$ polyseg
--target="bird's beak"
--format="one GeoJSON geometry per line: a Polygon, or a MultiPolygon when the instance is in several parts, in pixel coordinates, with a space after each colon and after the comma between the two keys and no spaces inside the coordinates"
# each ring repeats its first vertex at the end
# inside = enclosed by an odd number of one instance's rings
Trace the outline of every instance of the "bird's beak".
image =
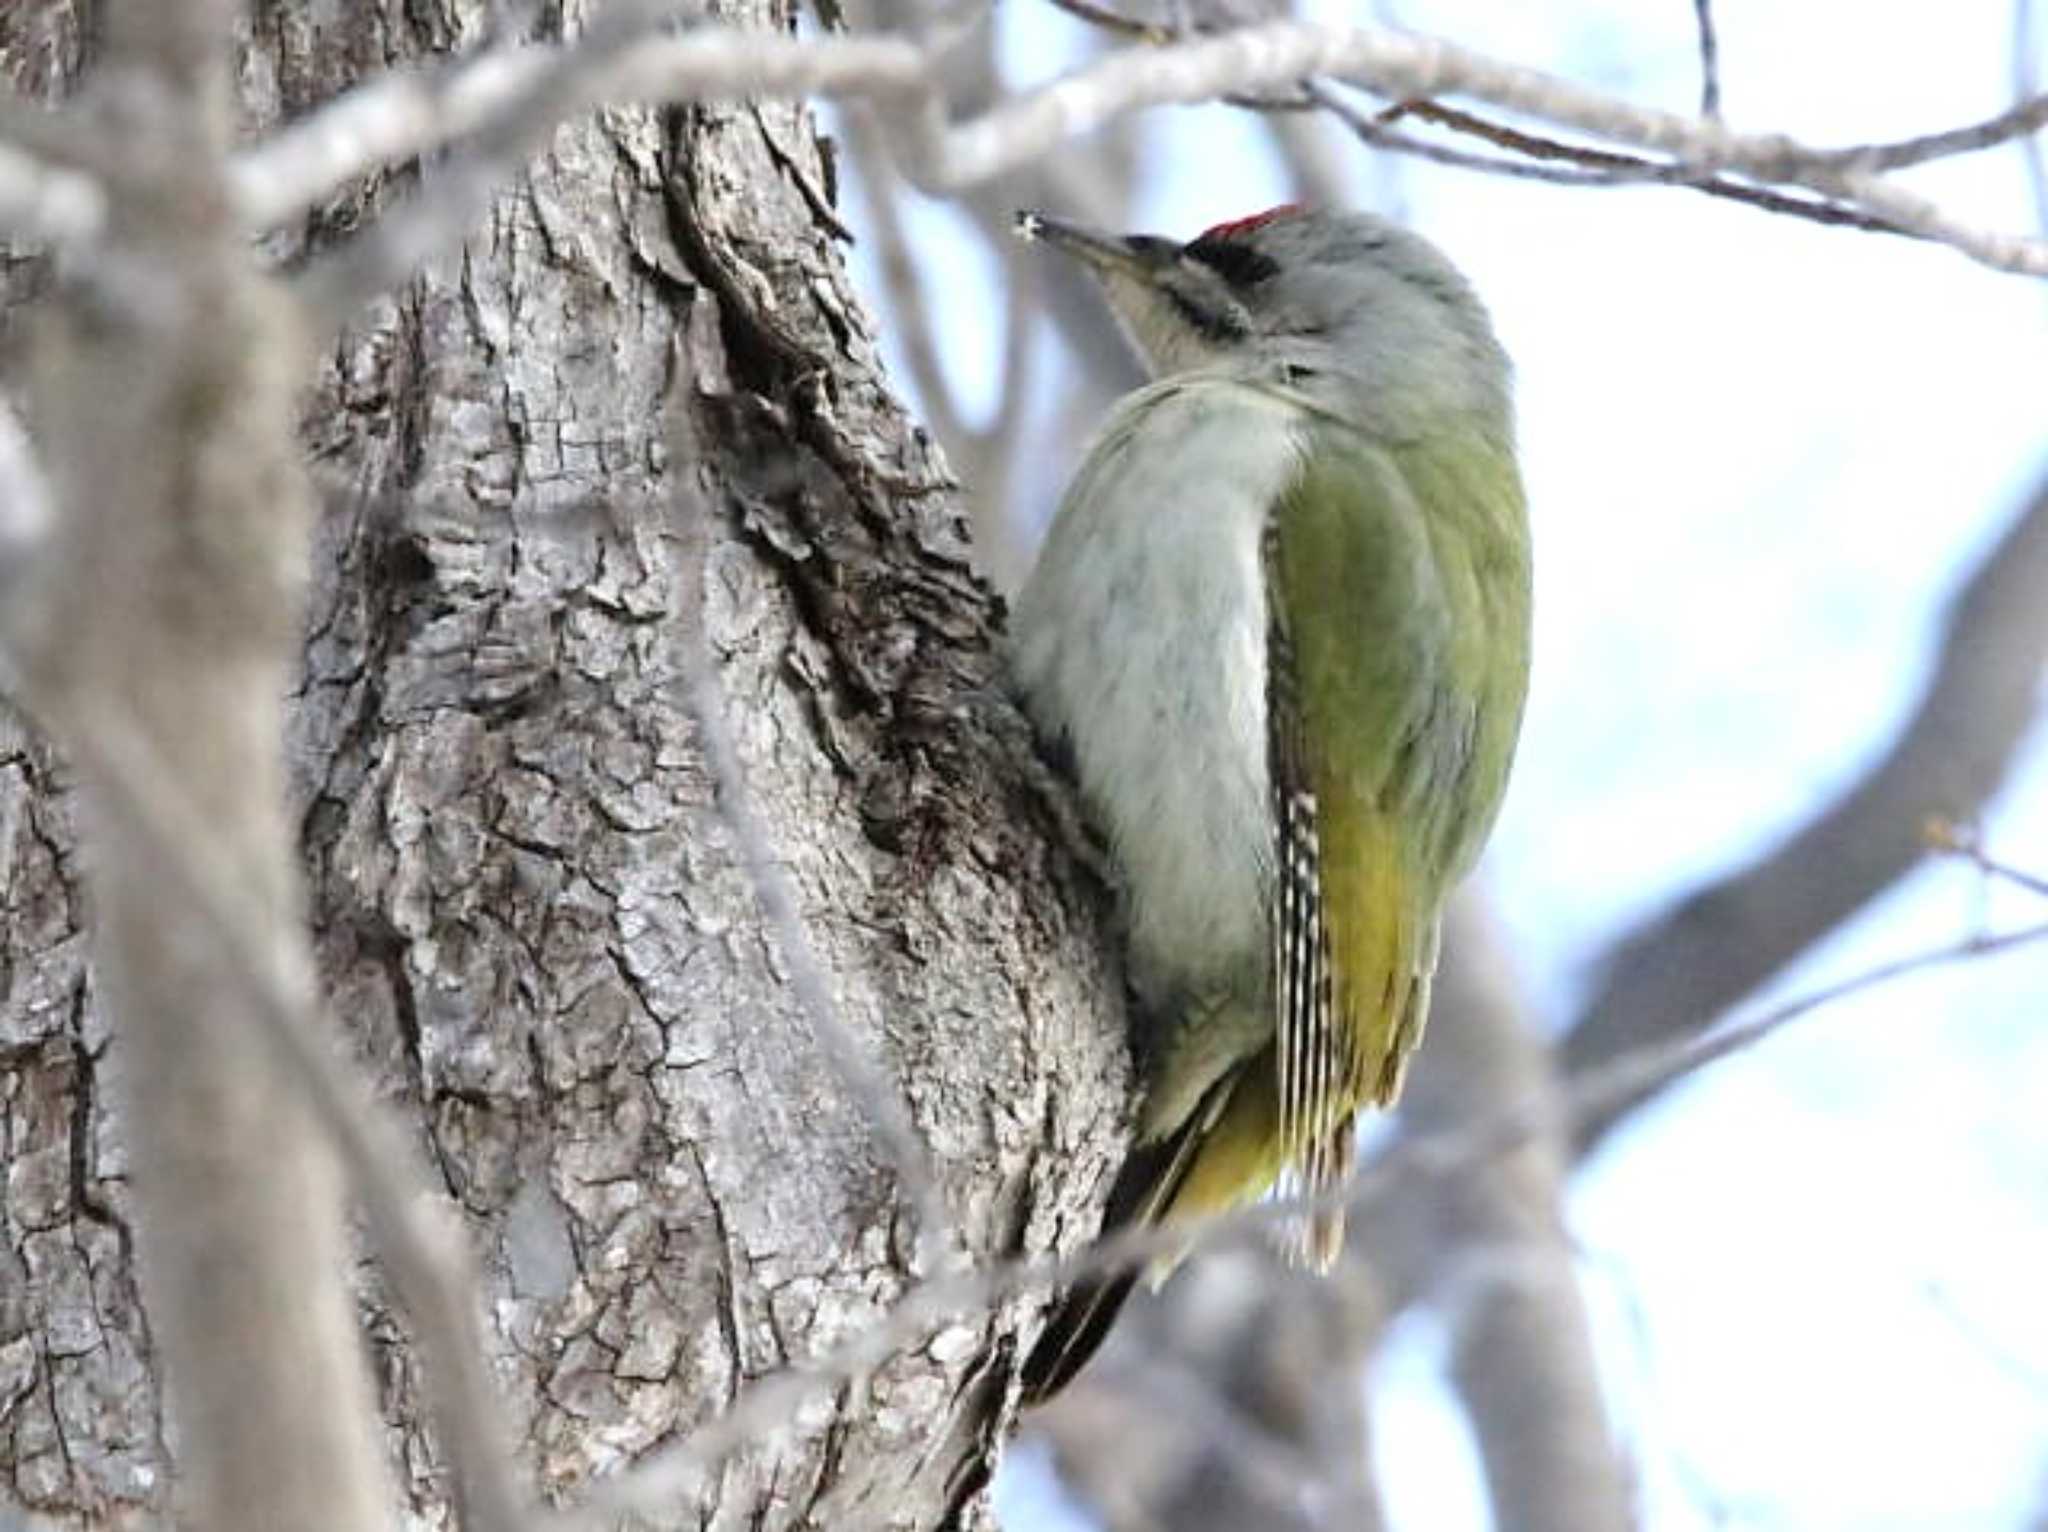
{"type": "Polygon", "coordinates": [[[1170,241],[1142,236],[1113,235],[1035,211],[1021,211],[1015,217],[1015,230],[1020,238],[1033,243],[1043,242],[1075,258],[1104,275],[1122,275],[1141,281],[1149,281],[1152,275],[1176,250],[1170,241]]]}

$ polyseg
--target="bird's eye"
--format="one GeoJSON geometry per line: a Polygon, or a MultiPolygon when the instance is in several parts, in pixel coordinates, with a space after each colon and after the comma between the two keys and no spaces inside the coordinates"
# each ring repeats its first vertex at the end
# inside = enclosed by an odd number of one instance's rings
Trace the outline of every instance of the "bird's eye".
{"type": "Polygon", "coordinates": [[[1277,262],[1252,246],[1238,241],[1204,236],[1186,245],[1183,252],[1186,257],[1208,267],[1232,286],[1241,289],[1254,285],[1274,275],[1278,269],[1277,262]]]}

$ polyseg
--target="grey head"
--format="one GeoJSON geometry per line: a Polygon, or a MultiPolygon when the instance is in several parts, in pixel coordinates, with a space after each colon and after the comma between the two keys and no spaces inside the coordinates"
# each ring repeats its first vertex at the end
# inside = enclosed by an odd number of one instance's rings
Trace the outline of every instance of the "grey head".
{"type": "Polygon", "coordinates": [[[1509,368],[1486,311],[1467,279],[1436,247],[1412,231],[1372,214],[1288,206],[1217,225],[1186,243],[1156,236],[1107,234],[1032,212],[1018,216],[1019,232],[1079,258],[1097,278],[1114,313],[1156,377],[1222,366],[1319,378],[1371,415],[1408,417],[1416,409],[1450,407],[1506,416],[1509,368]]]}

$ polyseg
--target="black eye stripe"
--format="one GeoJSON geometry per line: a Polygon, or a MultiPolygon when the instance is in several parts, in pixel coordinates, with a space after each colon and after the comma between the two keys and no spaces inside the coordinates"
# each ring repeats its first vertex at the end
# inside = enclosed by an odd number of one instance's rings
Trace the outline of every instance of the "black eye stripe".
{"type": "Polygon", "coordinates": [[[1190,326],[1211,341],[1224,342],[1242,340],[1248,332],[1243,322],[1235,313],[1205,307],[1179,291],[1168,288],[1163,290],[1167,299],[1190,326]]]}
{"type": "Polygon", "coordinates": [[[1186,245],[1183,252],[1187,257],[1207,266],[1234,287],[1248,287],[1266,279],[1278,272],[1277,262],[1252,246],[1233,240],[1205,236],[1186,245]]]}

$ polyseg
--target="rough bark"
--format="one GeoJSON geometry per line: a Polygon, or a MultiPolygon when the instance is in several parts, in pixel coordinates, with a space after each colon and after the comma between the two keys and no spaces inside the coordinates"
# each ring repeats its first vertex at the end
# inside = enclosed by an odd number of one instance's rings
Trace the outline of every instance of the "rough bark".
{"type": "MultiPolygon", "coordinates": [[[[998,686],[994,602],[971,576],[944,472],[880,384],[870,335],[817,213],[833,176],[805,110],[760,106],[608,111],[563,128],[467,243],[342,333],[308,383],[303,433],[319,486],[303,676],[293,689],[288,761],[321,975],[352,1055],[414,1124],[481,1252],[492,1357],[540,1490],[557,1496],[714,1416],[748,1378],[818,1354],[872,1325],[920,1271],[915,1223],[869,1115],[831,1068],[768,925],[689,714],[685,614],[698,610],[749,801],[799,898],[803,933],[829,976],[835,1016],[904,1094],[964,1246],[978,1256],[1042,1250],[1090,1231],[1084,1203],[1117,1147],[1123,1061],[1093,892],[1073,882],[1024,765],[1029,742],[998,686]]],[[[11,717],[0,734],[0,1140],[9,1170],[0,1229],[0,1468],[21,1504],[82,1524],[162,1510],[172,1465],[130,1242],[129,1128],[97,1086],[132,1050],[108,1029],[86,955],[72,795],[49,747],[11,717]]],[[[1010,1309],[915,1345],[743,1455],[673,1524],[933,1526],[999,1410],[1010,1309]]],[[[250,131],[328,97],[367,70],[473,41],[486,7],[446,1],[328,11],[270,4],[256,10],[238,72],[250,131]]],[[[370,1263],[357,1282],[394,1470],[414,1521],[445,1520],[448,1496],[405,1330],[370,1263]]],[[[410,167],[342,196],[269,252],[289,268],[434,184],[433,167],[410,167]]],[[[54,3],[0,25],[0,59],[26,89],[79,63],[71,12],[54,3]]],[[[18,265],[6,297],[27,306],[48,274],[18,265]]]]}

